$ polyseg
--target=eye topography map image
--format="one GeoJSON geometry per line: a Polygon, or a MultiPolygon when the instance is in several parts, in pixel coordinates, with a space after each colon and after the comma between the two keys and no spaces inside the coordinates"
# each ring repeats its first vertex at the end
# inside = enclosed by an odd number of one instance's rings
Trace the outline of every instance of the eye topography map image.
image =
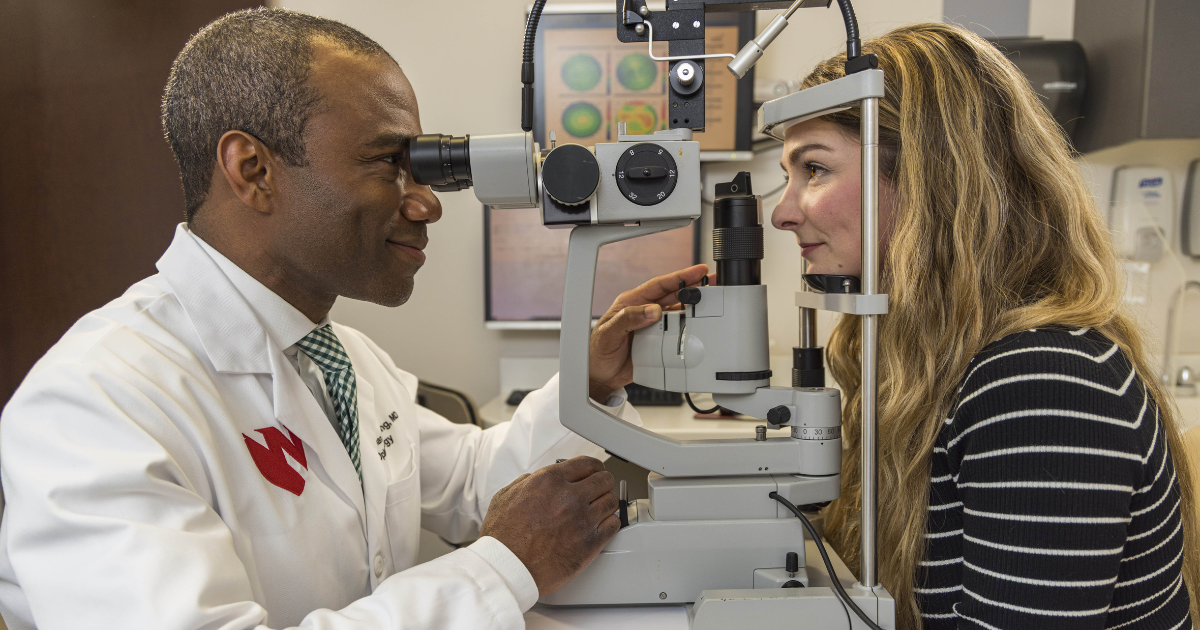
{"type": "Polygon", "coordinates": [[[584,100],[570,105],[563,112],[562,121],[563,127],[569,134],[578,138],[585,138],[593,135],[599,130],[602,123],[602,116],[600,110],[594,105],[584,100]]]}
{"type": "Polygon", "coordinates": [[[574,54],[563,63],[562,72],[562,78],[565,85],[572,90],[581,92],[591,90],[598,85],[603,75],[603,70],[599,61],[592,54],[574,54]]]}
{"type": "MultiPolygon", "coordinates": [[[[550,29],[544,37],[546,66],[540,116],[544,122],[537,141],[547,144],[549,131],[554,131],[561,140],[583,144],[615,141],[619,123],[625,123],[627,132],[633,134],[651,134],[666,127],[668,102],[666,64],[652,59],[644,45],[615,42],[610,28],[588,28],[550,29]]],[[[654,55],[667,55],[668,42],[655,42],[654,55]]]]}
{"type": "Polygon", "coordinates": [[[658,121],[658,115],[654,106],[644,102],[629,102],[622,105],[617,109],[616,118],[617,122],[625,122],[627,126],[627,133],[634,134],[650,134],[657,129],[658,121]]]}
{"type": "Polygon", "coordinates": [[[616,70],[616,77],[622,86],[631,91],[641,91],[653,86],[658,75],[658,63],[654,62],[649,56],[643,53],[633,53],[625,56],[618,64],[616,70]]]}

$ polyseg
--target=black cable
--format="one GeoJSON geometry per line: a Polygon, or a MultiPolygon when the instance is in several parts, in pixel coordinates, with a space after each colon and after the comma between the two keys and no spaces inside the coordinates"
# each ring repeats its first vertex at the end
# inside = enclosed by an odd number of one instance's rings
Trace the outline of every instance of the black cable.
{"type": "Polygon", "coordinates": [[[534,53],[537,28],[546,0],[534,0],[527,22],[522,55],[522,68],[521,72],[522,92],[521,124],[523,130],[527,132],[532,130],[533,122],[534,93],[533,86],[535,77],[534,66],[534,53]]]}
{"type": "MultiPolygon", "coordinates": [[[[883,630],[870,619],[850,598],[842,586],[833,568],[823,542],[809,521],[794,504],[773,490],[768,496],[781,503],[799,519],[814,541],[822,558],[835,591],[841,601],[844,609],[852,609],[859,618],[872,630],[883,630]]],[[[847,620],[850,625],[849,611],[847,612],[847,620]]]]}
{"type": "Polygon", "coordinates": [[[718,405],[708,410],[702,410],[697,407],[692,400],[689,393],[685,392],[684,395],[686,401],[690,408],[698,414],[705,415],[715,413],[720,410],[720,406],[718,405]]]}
{"type": "Polygon", "coordinates": [[[861,45],[860,41],[858,23],[852,6],[850,0],[838,0],[838,4],[844,20],[847,39],[847,61],[852,60],[860,56],[861,52],[861,45]]]}

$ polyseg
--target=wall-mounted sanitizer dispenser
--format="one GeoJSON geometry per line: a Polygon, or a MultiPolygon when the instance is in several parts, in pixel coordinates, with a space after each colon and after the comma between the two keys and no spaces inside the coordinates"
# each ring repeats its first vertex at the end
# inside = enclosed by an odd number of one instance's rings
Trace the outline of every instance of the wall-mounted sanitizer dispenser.
{"type": "Polygon", "coordinates": [[[1118,255],[1129,260],[1156,262],[1162,258],[1165,247],[1171,244],[1174,212],[1173,185],[1169,171],[1158,167],[1120,167],[1114,173],[1109,222],[1118,255]]]}
{"type": "Polygon", "coordinates": [[[1200,158],[1191,162],[1188,172],[1182,208],[1181,231],[1182,251],[1195,259],[1200,259],[1200,191],[1196,190],[1200,187],[1200,172],[1200,158]]]}

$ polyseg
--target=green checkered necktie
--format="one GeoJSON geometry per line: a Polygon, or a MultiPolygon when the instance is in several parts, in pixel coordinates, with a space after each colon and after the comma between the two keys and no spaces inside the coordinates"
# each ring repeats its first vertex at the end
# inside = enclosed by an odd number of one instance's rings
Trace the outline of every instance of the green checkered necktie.
{"type": "Polygon", "coordinates": [[[362,480],[358,425],[356,380],[350,360],[344,348],[328,324],[314,330],[295,344],[321,368],[328,393],[332,401],[337,418],[343,443],[361,480],[362,480]]]}

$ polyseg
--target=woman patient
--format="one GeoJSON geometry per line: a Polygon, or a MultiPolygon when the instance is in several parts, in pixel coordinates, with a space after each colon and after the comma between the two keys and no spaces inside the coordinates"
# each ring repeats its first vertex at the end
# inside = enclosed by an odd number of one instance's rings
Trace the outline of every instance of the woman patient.
{"type": "MultiPolygon", "coordinates": [[[[900,628],[1190,628],[1200,581],[1191,471],[1177,429],[1176,410],[1150,369],[1144,335],[1122,304],[1122,283],[1109,235],[1061,131],[1017,68],[990,44],[971,33],[943,24],[926,24],[896,30],[864,45],[886,73],[886,96],[880,100],[881,291],[890,294],[889,313],[881,318],[879,345],[879,562],[882,583],[895,597],[900,628]]],[[[776,228],[793,231],[813,274],[860,275],[860,111],[856,108],[794,125],[787,132],[782,165],[791,181],[771,219],[776,228]]],[[[858,317],[843,317],[833,332],[828,353],[831,371],[844,393],[843,497],[826,508],[825,533],[848,566],[857,567],[859,550],[860,404],[858,317]]],[[[841,77],[843,56],[822,62],[803,82],[807,88],[841,77]]]]}

